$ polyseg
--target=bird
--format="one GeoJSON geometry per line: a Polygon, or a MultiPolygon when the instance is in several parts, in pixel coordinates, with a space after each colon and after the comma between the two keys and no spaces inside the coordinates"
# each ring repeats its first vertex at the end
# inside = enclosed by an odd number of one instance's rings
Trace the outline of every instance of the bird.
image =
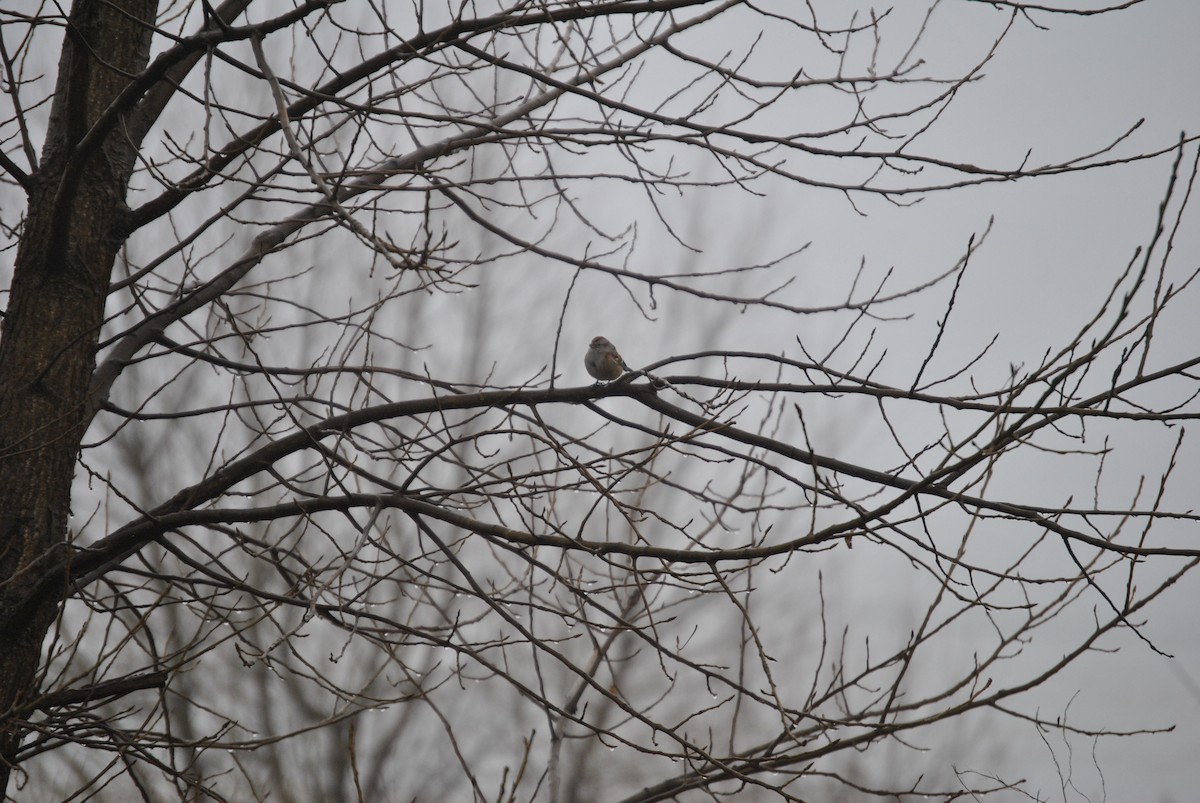
{"type": "Polygon", "coordinates": [[[597,336],[592,339],[584,360],[584,364],[587,371],[591,376],[599,381],[611,381],[616,379],[631,370],[624,361],[612,343],[602,336],[597,336]]]}

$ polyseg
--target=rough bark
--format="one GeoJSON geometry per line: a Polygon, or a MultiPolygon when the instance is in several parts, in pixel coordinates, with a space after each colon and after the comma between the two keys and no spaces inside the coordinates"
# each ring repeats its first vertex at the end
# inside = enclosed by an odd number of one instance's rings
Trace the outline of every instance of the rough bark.
{"type": "Polygon", "coordinates": [[[124,134],[120,115],[107,132],[88,133],[137,72],[146,67],[156,6],[155,0],[76,1],[69,18],[46,141],[39,168],[30,181],[28,211],[19,247],[0,342],[0,623],[0,794],[7,790],[29,706],[39,695],[38,667],[47,630],[54,621],[63,595],[58,590],[34,600],[25,600],[29,580],[67,549],[72,478],[86,424],[84,405],[105,308],[105,298],[119,241],[113,234],[121,213],[137,147],[124,134]],[[19,608],[23,615],[16,618],[7,615],[19,608]]]}

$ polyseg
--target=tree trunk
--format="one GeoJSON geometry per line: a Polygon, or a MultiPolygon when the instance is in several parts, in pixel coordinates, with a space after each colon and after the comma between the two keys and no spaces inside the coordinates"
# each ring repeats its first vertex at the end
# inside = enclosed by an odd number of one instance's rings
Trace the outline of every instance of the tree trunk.
{"type": "Polygon", "coordinates": [[[39,168],[28,181],[29,200],[0,341],[0,718],[0,795],[6,793],[31,702],[39,695],[38,671],[46,632],[55,619],[63,594],[58,592],[26,600],[22,590],[68,547],[66,542],[73,471],[87,423],[85,401],[102,323],[110,274],[120,242],[114,232],[121,215],[136,148],[123,133],[122,119],[116,118],[102,137],[84,138],[134,76],[147,65],[156,0],[76,0],[65,35],[48,131],[39,168]]]}

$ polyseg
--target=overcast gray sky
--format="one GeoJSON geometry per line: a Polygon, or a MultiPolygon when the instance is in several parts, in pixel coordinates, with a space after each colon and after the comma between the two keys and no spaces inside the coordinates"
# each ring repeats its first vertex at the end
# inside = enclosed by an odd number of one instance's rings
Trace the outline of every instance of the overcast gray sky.
{"type": "MultiPolygon", "coordinates": [[[[768,178],[755,186],[761,197],[731,188],[695,199],[663,197],[661,211],[680,236],[703,250],[682,248],[653,218],[643,192],[581,194],[578,203],[597,225],[617,232],[636,219],[637,243],[609,262],[656,266],[651,272],[709,271],[770,260],[812,243],[769,276],[747,278],[745,287],[778,285],[780,274],[795,278],[786,300],[815,308],[844,301],[859,265],[865,265],[859,295],[894,270],[888,289],[918,286],[952,267],[972,236],[988,235],[966,273],[932,375],[956,371],[997,336],[996,344],[971,371],[995,388],[1011,365],[1036,364],[1047,349],[1063,345],[1087,321],[1138,248],[1149,241],[1173,160],[1169,155],[1109,169],[929,194],[907,209],[879,197],[843,195],[768,178]]],[[[1094,17],[1031,12],[1031,20],[1018,20],[976,84],[965,87],[937,125],[911,143],[908,150],[991,167],[1058,161],[1104,148],[1142,119],[1144,124],[1112,152],[1120,157],[1168,146],[1182,133],[1200,134],[1200,107],[1194,85],[1200,70],[1200,5],[1190,0],[1149,0],[1121,13],[1094,17]]],[[[739,317],[705,302],[634,288],[628,295],[607,278],[584,274],[574,292],[558,356],[552,350],[571,271],[522,256],[517,264],[479,272],[479,288],[452,297],[413,298],[410,314],[380,324],[425,352],[394,355],[397,366],[421,371],[422,362],[464,366],[451,374],[508,385],[524,382],[557,356],[560,385],[587,384],[580,357],[592,334],[606,334],[633,365],[704,348],[800,354],[796,338],[817,355],[831,347],[852,317],[849,313],[815,313],[802,319],[760,311],[739,317]],[[472,327],[488,334],[477,351],[472,327]]],[[[1059,789],[1055,766],[1033,726],[1015,721],[990,734],[982,757],[961,743],[964,760],[979,768],[1001,743],[1008,775],[1030,778],[1045,800],[1189,801],[1195,798],[1200,736],[1200,580],[1192,576],[1151,608],[1144,635],[1175,659],[1162,658],[1127,631],[1100,646],[1121,651],[1084,661],[1019,706],[1025,711],[1041,700],[1050,719],[1066,710],[1078,727],[1177,727],[1172,735],[1103,741],[1096,750],[1103,781],[1078,741],[1068,749],[1047,735],[1059,767],[1068,766],[1076,788],[1059,789]]],[[[922,606],[924,590],[889,553],[869,548],[822,556],[832,607],[884,638],[922,606]]],[[[987,3],[956,0],[937,4],[925,36],[922,74],[955,76],[979,59],[1007,23],[1008,13],[987,3]]],[[[882,358],[878,380],[910,383],[952,289],[946,285],[878,311],[911,319],[880,323],[870,354],[882,358]]],[[[881,430],[861,426],[861,403],[844,398],[804,400],[816,450],[884,470],[898,461],[881,430]]],[[[1033,457],[997,479],[991,491],[1058,506],[1070,497],[1090,499],[1095,463],[1079,460],[1080,474],[1044,473],[1033,457]]],[[[1100,429],[1140,458],[1106,467],[1103,491],[1128,501],[1141,476],[1164,468],[1174,432],[1100,429]]],[[[775,77],[794,71],[796,58],[812,59],[812,74],[828,72],[831,55],[796,51],[783,28],[767,31],[745,70],[775,77]]],[[[1164,322],[1153,353],[1163,362],[1195,354],[1200,340],[1200,304],[1193,298],[1164,322]]],[[[316,265],[340,267],[349,256],[335,232],[270,262],[255,277],[295,269],[302,255],[316,265]]],[[[817,130],[842,118],[844,109],[831,97],[829,107],[782,108],[760,122],[782,131],[817,130]]],[[[1168,280],[1179,281],[1200,264],[1200,215],[1192,208],[1175,243],[1168,280]]],[[[898,4],[888,21],[880,63],[894,62],[923,20],[913,4],[898,4]]],[[[1200,474],[1194,449],[1186,455],[1168,492],[1168,507],[1189,509],[1200,474]]],[[[546,245],[594,253],[606,240],[580,228],[563,227],[546,245]]],[[[758,32],[718,26],[701,32],[717,49],[746,47],[758,32]]],[[[813,176],[844,181],[856,168],[844,161],[812,163],[813,176]]],[[[166,447],[145,459],[181,464],[209,456],[166,447]]],[[[311,287],[345,285],[344,272],[314,271],[311,287]]],[[[857,49],[846,57],[846,73],[866,70],[869,53],[857,49]]],[[[164,246],[149,238],[130,247],[139,260],[164,246]]],[[[149,428],[170,445],[174,423],[149,428]]],[[[262,345],[264,355],[293,345],[282,338],[262,345]]],[[[840,8],[821,20],[829,26],[847,23],[840,8]]],[[[1052,656],[1058,645],[1049,638],[1032,651],[1052,656]]],[[[695,372],[720,375],[723,365],[694,365],[695,372]]],[[[696,176],[718,175],[712,165],[696,164],[696,176]]],[[[496,209],[494,220],[501,226],[508,210],[496,209]]]]}

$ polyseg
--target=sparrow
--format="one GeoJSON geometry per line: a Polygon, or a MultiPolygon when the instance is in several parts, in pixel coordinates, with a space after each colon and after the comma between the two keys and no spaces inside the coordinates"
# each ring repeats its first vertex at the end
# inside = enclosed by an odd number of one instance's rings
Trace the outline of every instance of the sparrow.
{"type": "Polygon", "coordinates": [[[630,370],[615,347],[605,338],[601,336],[596,336],[592,340],[585,356],[584,363],[587,372],[594,378],[600,381],[611,381],[618,378],[630,370]]]}

